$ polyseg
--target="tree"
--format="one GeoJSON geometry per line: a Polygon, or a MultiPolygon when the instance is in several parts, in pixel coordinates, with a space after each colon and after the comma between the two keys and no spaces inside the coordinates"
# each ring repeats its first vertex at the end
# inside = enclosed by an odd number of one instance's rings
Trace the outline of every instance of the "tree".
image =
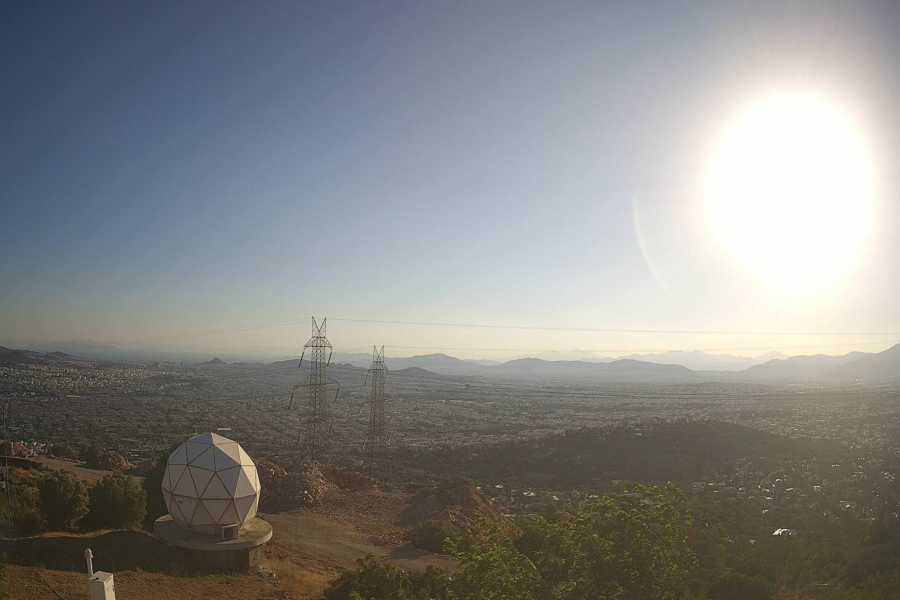
{"type": "Polygon", "coordinates": [[[417,530],[412,543],[417,547],[424,550],[435,553],[445,553],[444,546],[445,540],[456,541],[460,533],[459,528],[452,522],[445,520],[431,520],[423,523],[417,530]]]}
{"type": "Polygon", "coordinates": [[[106,476],[90,489],[90,510],[87,521],[92,528],[128,529],[140,526],[146,514],[147,494],[134,479],[119,473],[106,476]]]}
{"type": "Polygon", "coordinates": [[[169,513],[161,490],[161,486],[169,455],[173,452],[180,446],[180,442],[174,444],[166,451],[158,453],[154,466],[144,479],[142,485],[143,490],[146,494],[147,504],[147,509],[143,524],[144,529],[148,531],[152,531],[156,519],[169,513]]]}
{"type": "Polygon", "coordinates": [[[77,454],[71,447],[61,444],[52,444],[50,447],[49,452],[51,456],[73,460],[77,459],[77,454]]]}
{"type": "Polygon", "coordinates": [[[73,474],[65,471],[55,471],[40,480],[38,484],[41,516],[51,530],[69,531],[74,529],[76,522],[88,513],[88,494],[85,484],[73,474]]]}
{"type": "Polygon", "coordinates": [[[96,465],[103,455],[103,450],[97,443],[97,442],[93,440],[82,446],[79,456],[79,459],[90,465],[96,465]]]}

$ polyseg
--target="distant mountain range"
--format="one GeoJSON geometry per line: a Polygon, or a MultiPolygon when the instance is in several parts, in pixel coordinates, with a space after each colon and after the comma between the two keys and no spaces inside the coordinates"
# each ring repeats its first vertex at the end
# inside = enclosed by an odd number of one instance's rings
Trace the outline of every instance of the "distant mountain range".
{"type": "MultiPolygon", "coordinates": [[[[573,360],[549,360],[533,357],[519,358],[504,362],[466,360],[439,353],[400,358],[386,357],[387,367],[396,373],[408,370],[410,375],[423,376],[441,375],[522,379],[596,379],[626,381],[652,380],[684,382],[691,381],[735,381],[778,382],[812,380],[848,380],[868,382],[900,381],[900,344],[877,354],[853,352],[840,356],[819,355],[786,357],[777,353],[771,353],[765,357],[778,356],[760,364],[755,364],[739,369],[747,361],[761,360],[727,355],[711,355],[701,352],[669,352],[661,354],[637,355],[619,359],[573,360]]],[[[72,354],[58,350],[42,352],[0,346],[0,364],[30,364],[53,360],[76,359],[72,354]]],[[[360,368],[367,368],[371,363],[371,355],[367,353],[350,354],[335,352],[332,356],[332,364],[341,363],[360,368]]],[[[271,368],[296,367],[299,358],[268,363],[271,368]]],[[[222,365],[228,362],[217,356],[200,364],[207,365],[222,365]]]]}

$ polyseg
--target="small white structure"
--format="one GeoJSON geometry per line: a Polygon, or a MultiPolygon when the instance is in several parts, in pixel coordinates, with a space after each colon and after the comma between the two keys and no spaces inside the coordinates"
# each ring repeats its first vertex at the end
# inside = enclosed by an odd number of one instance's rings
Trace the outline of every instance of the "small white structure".
{"type": "Polygon", "coordinates": [[[169,456],[161,488],[170,515],[177,525],[184,530],[201,535],[220,536],[223,527],[237,525],[238,529],[256,516],[259,498],[260,486],[257,470],[252,460],[238,443],[212,432],[193,437],[181,445],[169,456]]]}
{"type": "Polygon", "coordinates": [[[91,596],[91,600],[115,600],[115,591],[114,578],[113,574],[100,571],[96,571],[89,579],[90,592],[91,596]]]}
{"type": "Polygon", "coordinates": [[[94,573],[92,562],[93,555],[90,549],[86,549],[85,556],[89,580],[89,589],[92,600],[115,600],[115,587],[113,574],[100,571],[94,573]]]}

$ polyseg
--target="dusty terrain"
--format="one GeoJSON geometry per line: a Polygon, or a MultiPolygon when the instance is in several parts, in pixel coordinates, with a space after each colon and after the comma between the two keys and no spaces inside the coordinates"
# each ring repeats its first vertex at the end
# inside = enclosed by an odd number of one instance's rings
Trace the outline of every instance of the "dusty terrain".
{"type": "Polygon", "coordinates": [[[261,574],[227,575],[194,572],[177,561],[178,553],[144,532],[116,531],[82,535],[48,534],[42,537],[0,542],[0,551],[7,554],[6,582],[13,599],[28,600],[89,598],[83,554],[86,547],[93,549],[95,569],[115,572],[118,594],[122,599],[183,598],[192,600],[234,598],[246,599],[315,598],[343,571],[353,568],[358,557],[371,553],[386,561],[414,569],[423,569],[430,565],[453,568],[453,559],[416,549],[406,541],[411,525],[401,525],[401,513],[408,508],[412,493],[398,489],[372,489],[355,492],[333,492],[318,507],[262,516],[274,526],[274,538],[264,548],[264,566],[276,573],[277,582],[261,574]]]}

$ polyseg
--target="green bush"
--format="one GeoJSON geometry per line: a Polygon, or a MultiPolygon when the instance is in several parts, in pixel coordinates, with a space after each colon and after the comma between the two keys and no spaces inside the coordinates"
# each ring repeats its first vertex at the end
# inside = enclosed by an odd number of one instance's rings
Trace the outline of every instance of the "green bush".
{"type": "Polygon", "coordinates": [[[459,528],[452,522],[445,520],[430,520],[421,524],[415,533],[413,540],[413,544],[417,547],[430,552],[439,553],[446,553],[444,549],[444,541],[449,538],[453,543],[458,539],[460,532],[459,528]]]}
{"type": "Polygon", "coordinates": [[[96,465],[104,453],[103,449],[94,441],[91,441],[82,446],[79,456],[80,459],[89,465],[96,465]]]}
{"type": "Polygon", "coordinates": [[[61,444],[54,444],[50,446],[49,451],[50,455],[55,457],[69,459],[74,460],[78,457],[74,449],[68,446],[61,444]]]}
{"type": "Polygon", "coordinates": [[[76,524],[88,511],[88,495],[86,485],[73,474],[65,471],[56,471],[46,476],[38,483],[39,494],[40,514],[50,530],[69,531],[73,530],[76,524]]]}
{"type": "Polygon", "coordinates": [[[119,473],[106,476],[90,489],[90,510],[86,521],[90,527],[96,529],[129,529],[139,527],[146,515],[147,494],[134,479],[119,473]]]}
{"type": "Polygon", "coordinates": [[[424,572],[406,571],[396,566],[378,562],[372,554],[357,559],[357,571],[345,573],[324,592],[323,599],[331,600],[454,600],[458,597],[451,591],[451,580],[443,569],[428,567],[424,572]]]}
{"type": "Polygon", "coordinates": [[[759,576],[750,577],[740,573],[728,573],[719,577],[708,590],[707,594],[708,600],[769,600],[773,595],[773,586],[763,578],[759,576]]]}
{"type": "MultiPolygon", "coordinates": [[[[580,506],[577,514],[564,516],[556,524],[540,519],[518,548],[505,531],[481,518],[473,531],[445,544],[458,563],[452,579],[439,570],[417,575],[376,561],[370,557],[360,562],[357,572],[345,574],[325,592],[325,598],[331,600],[362,600],[379,599],[402,600],[446,599],[489,600],[548,600],[631,599],[678,600],[685,597],[688,581],[697,561],[686,542],[691,530],[691,517],[682,494],[671,484],[664,489],[637,487],[617,497],[604,497],[598,501],[580,506]]],[[[429,525],[429,529],[439,531],[441,527],[429,525]]]]}

